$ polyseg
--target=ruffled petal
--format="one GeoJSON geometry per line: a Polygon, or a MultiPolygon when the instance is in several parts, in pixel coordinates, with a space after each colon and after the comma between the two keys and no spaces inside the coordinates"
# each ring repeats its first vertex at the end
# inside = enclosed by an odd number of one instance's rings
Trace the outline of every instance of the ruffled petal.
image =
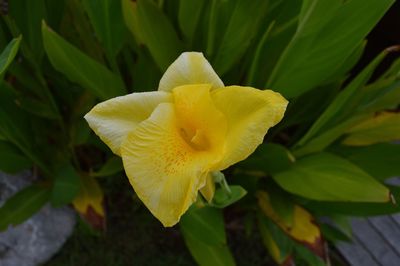
{"type": "Polygon", "coordinates": [[[223,83],[215,72],[210,64],[201,52],[185,52],[180,55],[169,67],[164,74],[160,81],[158,90],[165,91],[170,91],[176,87],[184,85],[193,84],[202,84],[207,83],[212,85],[212,89],[221,88],[225,85],[223,83]]]}
{"type": "Polygon", "coordinates": [[[120,155],[120,148],[121,144],[128,134],[136,128],[138,124],[148,118],[156,107],[161,103],[171,101],[172,97],[170,93],[155,91],[157,92],[152,92],[134,93],[124,96],[117,97],[98,104],[88,113],[84,116],[90,126],[94,131],[109,147],[115,154],[120,155]]]}
{"type": "Polygon", "coordinates": [[[130,182],[138,196],[157,219],[159,219],[164,226],[173,226],[178,222],[181,216],[197,198],[198,190],[205,185],[206,177],[208,170],[214,162],[213,154],[206,151],[199,151],[193,148],[183,137],[176,117],[176,113],[174,105],[169,103],[163,103],[158,106],[149,118],[141,123],[125,140],[122,145],[121,151],[125,170],[130,182]]]}
{"type": "Polygon", "coordinates": [[[249,87],[231,86],[215,90],[210,94],[216,106],[225,116],[228,122],[228,128],[225,146],[225,156],[215,170],[222,170],[248,157],[256,149],[258,145],[262,143],[263,139],[269,128],[277,124],[282,119],[288,103],[286,99],[279,94],[270,90],[260,90],[249,87]]]}

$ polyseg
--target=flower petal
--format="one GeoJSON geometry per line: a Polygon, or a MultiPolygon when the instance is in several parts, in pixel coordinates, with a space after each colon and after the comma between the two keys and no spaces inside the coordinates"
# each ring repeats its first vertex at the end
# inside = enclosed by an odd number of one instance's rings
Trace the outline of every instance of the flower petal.
{"type": "Polygon", "coordinates": [[[204,186],[204,187],[201,188],[200,191],[204,198],[210,203],[212,200],[214,196],[215,190],[215,184],[213,176],[212,177],[211,173],[208,173],[206,178],[206,182],[204,186]]]}
{"type": "Polygon", "coordinates": [[[164,226],[173,226],[178,222],[181,216],[197,198],[198,190],[205,185],[206,176],[211,165],[215,160],[211,153],[194,149],[187,142],[182,136],[176,116],[176,112],[173,104],[167,103],[163,103],[158,106],[149,118],[141,123],[125,140],[122,145],[121,151],[125,170],[131,184],[139,197],[156,218],[160,220],[164,226]]]}
{"type": "Polygon", "coordinates": [[[122,142],[129,132],[133,131],[138,124],[149,117],[155,108],[162,102],[170,102],[172,99],[171,94],[164,92],[145,92],[141,93],[134,93],[124,96],[117,97],[98,104],[84,117],[94,131],[110,148],[115,154],[120,155],[120,147],[122,142]]]}
{"type": "Polygon", "coordinates": [[[248,157],[256,149],[258,145],[262,143],[263,139],[269,128],[277,124],[283,117],[288,101],[278,93],[268,90],[260,90],[249,87],[231,86],[216,90],[210,94],[217,108],[224,113],[228,122],[228,132],[226,140],[225,153],[225,158],[219,164],[216,170],[223,170],[231,165],[248,157]]]}
{"type": "Polygon", "coordinates": [[[220,79],[202,53],[196,52],[185,52],[180,55],[169,67],[164,74],[160,81],[158,90],[165,91],[170,91],[176,87],[184,85],[193,84],[202,84],[207,83],[212,85],[212,89],[221,88],[225,85],[223,83],[220,79]]]}

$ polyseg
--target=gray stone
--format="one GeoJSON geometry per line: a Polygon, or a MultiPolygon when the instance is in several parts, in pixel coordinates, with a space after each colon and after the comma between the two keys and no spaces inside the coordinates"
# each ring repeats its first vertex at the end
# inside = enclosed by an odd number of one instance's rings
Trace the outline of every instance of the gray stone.
{"type": "MultiPolygon", "coordinates": [[[[5,232],[0,232],[0,266],[34,266],[45,262],[49,259],[60,249],[72,232],[75,224],[75,214],[73,210],[67,207],[58,208],[54,208],[49,205],[45,205],[39,212],[23,223],[17,226],[8,228],[5,232]]],[[[4,174],[0,172],[0,207],[4,204],[5,200],[18,191],[30,184],[34,179],[29,171],[13,176],[4,174]]]]}

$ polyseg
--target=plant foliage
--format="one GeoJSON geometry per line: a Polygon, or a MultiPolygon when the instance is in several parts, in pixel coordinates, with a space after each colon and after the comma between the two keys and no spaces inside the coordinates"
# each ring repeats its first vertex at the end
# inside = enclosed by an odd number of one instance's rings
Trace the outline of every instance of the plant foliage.
{"type": "Polygon", "coordinates": [[[333,242],[349,238],[333,218],[341,215],[368,215],[400,212],[400,207],[390,200],[399,199],[399,187],[385,185],[387,179],[400,174],[400,148],[392,141],[399,140],[400,58],[378,78],[371,80],[372,74],[387,54],[399,49],[394,46],[383,51],[359,73],[348,75],[364,51],[367,35],[395,0],[253,0],[173,0],[169,1],[155,0],[72,0],[48,1],[11,0],[1,16],[0,23],[0,171],[13,173],[29,168],[40,173],[41,179],[12,197],[0,208],[0,230],[23,222],[49,201],[56,206],[72,203],[80,214],[94,224],[100,220],[104,224],[103,194],[97,178],[124,178],[120,159],[116,157],[93,135],[82,117],[98,102],[127,93],[154,90],[163,72],[182,51],[202,51],[225,84],[238,84],[278,91],[290,101],[284,120],[269,132],[263,144],[246,160],[230,168],[225,174],[231,186],[221,183],[212,202],[199,200],[182,219],[180,228],[188,248],[199,265],[236,265],[228,246],[222,210],[257,218],[250,220],[274,260],[281,265],[295,260],[310,265],[325,265],[329,260],[324,248],[326,240],[333,242]],[[333,227],[320,220],[321,215],[332,217],[333,227]]]}

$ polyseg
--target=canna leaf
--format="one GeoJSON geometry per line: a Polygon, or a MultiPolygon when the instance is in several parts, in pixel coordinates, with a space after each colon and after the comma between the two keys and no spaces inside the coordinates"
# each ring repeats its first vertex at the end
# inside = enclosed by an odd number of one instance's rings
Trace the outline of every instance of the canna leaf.
{"type": "Polygon", "coordinates": [[[42,33],[45,50],[54,68],[66,75],[70,80],[77,83],[98,97],[103,100],[126,93],[122,79],[111,72],[104,66],[89,57],[78,49],[67,42],[64,39],[49,28],[43,20],[42,27],[42,33]]]}
{"type": "Polygon", "coordinates": [[[287,46],[282,54],[273,71],[266,86],[273,88],[281,93],[286,97],[291,98],[298,96],[318,85],[321,85],[334,74],[337,70],[351,55],[359,44],[387,10],[394,2],[393,0],[385,0],[381,1],[369,0],[350,0],[345,2],[338,0],[306,0],[303,4],[299,19],[297,30],[291,41],[287,46]]]}
{"type": "Polygon", "coordinates": [[[78,174],[71,164],[66,164],[59,168],[56,174],[52,191],[51,200],[52,204],[56,207],[64,205],[70,203],[77,195],[80,189],[80,178],[78,174]]]}
{"type": "Polygon", "coordinates": [[[38,185],[32,185],[23,189],[8,199],[0,209],[0,231],[6,230],[9,225],[15,226],[23,222],[30,217],[39,210],[48,200],[50,195],[50,191],[46,188],[42,187],[38,185]]]}
{"type": "Polygon", "coordinates": [[[223,38],[219,45],[218,51],[215,58],[212,63],[219,75],[225,74],[242,56],[251,43],[253,38],[256,33],[261,20],[266,14],[268,2],[263,0],[255,0],[251,1],[243,0],[238,0],[233,11],[227,27],[225,30],[223,38]],[[252,20],[247,18],[252,17],[252,20]]]}
{"type": "Polygon", "coordinates": [[[19,38],[14,38],[5,48],[0,55],[0,77],[3,75],[13,60],[16,55],[18,51],[22,36],[17,37],[19,38]]]}
{"type": "Polygon", "coordinates": [[[216,266],[230,266],[235,265],[233,257],[229,250],[228,246],[226,244],[226,237],[223,218],[221,210],[209,207],[198,208],[194,205],[182,218],[180,224],[180,228],[186,244],[197,263],[201,266],[215,265],[216,266]]]}
{"type": "Polygon", "coordinates": [[[137,18],[138,26],[141,30],[140,36],[143,40],[144,43],[148,48],[152,56],[160,69],[160,70],[165,71],[168,67],[182,51],[182,45],[171,23],[162,11],[150,0],[139,0],[137,3],[137,18]]]}
{"type": "Polygon", "coordinates": [[[333,147],[331,151],[347,159],[364,170],[372,176],[382,181],[390,177],[400,176],[400,145],[398,144],[382,143],[372,145],[360,147],[353,147],[345,146],[333,147]]]}
{"type": "Polygon", "coordinates": [[[274,180],[284,189],[294,194],[302,196],[310,199],[326,201],[374,202],[387,202],[391,199],[389,190],[361,169],[348,161],[344,159],[328,153],[320,153],[300,159],[290,168],[273,176],[274,180]]]}
{"type": "Polygon", "coordinates": [[[5,172],[8,173],[14,174],[30,167],[31,167],[32,163],[29,159],[24,156],[12,145],[4,141],[0,141],[0,170],[5,172]]]}
{"type": "Polygon", "coordinates": [[[348,135],[343,141],[342,143],[346,145],[353,146],[364,146],[382,142],[387,142],[391,141],[400,140],[400,113],[383,112],[372,118],[366,120],[358,124],[346,131],[348,135]]]}
{"type": "Polygon", "coordinates": [[[122,15],[121,6],[121,1],[111,0],[84,0],[83,3],[86,11],[89,17],[95,31],[97,37],[104,46],[107,52],[113,60],[122,47],[124,40],[124,36],[125,30],[124,23],[122,15]]]}

